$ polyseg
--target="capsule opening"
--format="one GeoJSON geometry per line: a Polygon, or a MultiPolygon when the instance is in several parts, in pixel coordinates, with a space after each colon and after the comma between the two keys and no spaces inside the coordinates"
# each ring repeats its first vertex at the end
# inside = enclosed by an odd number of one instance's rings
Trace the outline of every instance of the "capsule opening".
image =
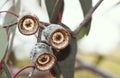
{"type": "Polygon", "coordinates": [[[44,71],[47,70],[51,69],[55,64],[56,62],[56,57],[51,53],[44,53],[40,55],[39,55],[35,62],[35,64],[38,70],[44,71]]]}
{"type": "Polygon", "coordinates": [[[69,32],[64,29],[58,29],[56,30],[50,34],[50,36],[49,41],[52,47],[59,50],[65,48],[67,45],[68,47],[68,45],[70,42],[70,36],[69,32]]]}
{"type": "Polygon", "coordinates": [[[30,15],[26,15],[22,17],[18,22],[18,28],[21,33],[25,35],[30,35],[36,33],[38,29],[39,25],[39,19],[38,21],[37,17],[30,15]]]}

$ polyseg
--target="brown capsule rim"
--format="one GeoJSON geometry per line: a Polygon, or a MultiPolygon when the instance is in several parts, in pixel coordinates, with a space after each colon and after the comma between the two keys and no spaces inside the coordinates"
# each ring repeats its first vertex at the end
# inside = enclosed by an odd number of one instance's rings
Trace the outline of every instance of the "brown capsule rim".
{"type": "Polygon", "coordinates": [[[20,32],[21,33],[25,35],[30,35],[34,34],[38,31],[39,27],[40,23],[39,25],[39,19],[35,16],[31,15],[27,14],[29,15],[23,15],[25,16],[21,17],[18,23],[18,28],[20,32]],[[33,32],[29,32],[29,33],[24,29],[25,30],[22,29],[23,25],[22,25],[24,21],[26,18],[29,18],[33,20],[35,24],[35,28],[33,32]]]}
{"type": "Polygon", "coordinates": [[[69,45],[71,40],[71,36],[69,32],[70,31],[65,30],[67,29],[62,28],[60,29],[58,29],[54,31],[49,35],[48,40],[50,44],[54,49],[59,50],[64,49],[64,48],[68,46],[66,45],[65,47],[59,48],[55,46],[52,45],[52,37],[55,32],[61,31],[67,33],[68,38],[69,37],[68,41],[68,45],[69,45]]]}
{"type": "MultiPolygon", "coordinates": [[[[42,53],[36,58],[35,63],[35,67],[40,71],[46,71],[52,68],[56,63],[57,59],[53,53],[48,52],[44,52],[42,53]],[[54,62],[50,68],[49,69],[45,69],[43,70],[38,68],[37,66],[39,66],[38,63],[38,61],[39,57],[43,55],[44,54],[50,55],[50,57],[54,58],[54,62]]],[[[48,65],[47,63],[45,66],[48,65]]],[[[50,62],[50,61],[49,60],[49,62],[50,62]]]]}

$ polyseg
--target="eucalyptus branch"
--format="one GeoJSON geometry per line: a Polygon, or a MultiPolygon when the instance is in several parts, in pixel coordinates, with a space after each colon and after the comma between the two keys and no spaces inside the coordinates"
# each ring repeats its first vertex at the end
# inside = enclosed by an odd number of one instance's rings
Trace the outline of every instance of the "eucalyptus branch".
{"type": "Polygon", "coordinates": [[[12,50],[10,50],[13,44],[12,41],[13,43],[14,38],[15,34],[14,36],[15,32],[13,34],[10,40],[10,37],[11,31],[9,31],[10,27],[11,27],[17,24],[17,22],[16,22],[8,25],[3,26],[4,29],[5,27],[8,37],[8,43],[7,48],[5,54],[3,58],[6,62],[10,59],[9,58],[8,56],[10,55],[10,51],[12,50]],[[9,42],[10,42],[10,43],[9,44],[9,42]]]}
{"type": "Polygon", "coordinates": [[[4,13],[4,12],[12,15],[17,17],[18,19],[19,15],[11,11],[0,11],[0,13],[4,13]]]}
{"type": "Polygon", "coordinates": [[[42,30],[40,26],[39,30],[37,40],[37,42],[40,42],[41,40],[41,34],[42,30]]]}
{"type": "Polygon", "coordinates": [[[49,77],[52,78],[52,74],[49,70],[49,77]]]}
{"type": "MultiPolygon", "coordinates": [[[[78,65],[79,66],[75,67],[75,71],[79,70],[86,69],[98,74],[99,75],[103,77],[101,78],[117,78],[117,77],[110,73],[103,70],[98,67],[95,66],[91,64],[86,62],[83,60],[76,58],[76,63],[77,61],[78,65]]],[[[52,76],[50,72],[48,71],[44,72],[38,71],[36,71],[34,75],[32,76],[36,78],[39,77],[44,77],[50,75],[52,76]]],[[[29,74],[29,71],[24,71],[19,75],[21,76],[25,76],[29,74]]],[[[14,72],[17,72],[15,70],[14,68],[14,72]]]]}
{"type": "Polygon", "coordinates": [[[44,28],[49,25],[51,24],[43,22],[40,21],[40,27],[38,33],[37,42],[40,42],[41,40],[41,33],[44,28]]]}
{"type": "Polygon", "coordinates": [[[48,23],[40,21],[40,23],[46,26],[50,25],[50,23],[48,23]]]}
{"type": "MultiPolygon", "coordinates": [[[[42,72],[44,71],[34,71],[34,75],[33,73],[32,77],[37,78],[43,78],[50,75],[50,73],[51,72],[47,71],[42,72]]],[[[25,76],[29,74],[29,71],[25,70],[23,72],[18,75],[21,76],[25,76]]],[[[15,71],[19,69],[15,69],[15,67],[13,70],[15,74],[17,72],[15,71]]]]}
{"type": "Polygon", "coordinates": [[[16,22],[8,25],[4,25],[3,28],[8,28],[13,26],[17,24],[19,22],[16,22]]]}
{"type": "Polygon", "coordinates": [[[108,72],[105,71],[95,66],[84,61],[80,59],[76,58],[77,63],[78,61],[79,67],[78,65],[77,70],[86,69],[91,71],[101,76],[103,77],[101,78],[117,78],[117,77],[108,72]]]}
{"type": "Polygon", "coordinates": [[[0,71],[2,68],[2,62],[0,60],[0,71]]]}
{"type": "Polygon", "coordinates": [[[28,68],[34,68],[34,66],[32,65],[28,65],[30,66],[26,66],[22,68],[15,74],[13,78],[15,78],[24,70],[28,68]]]}
{"type": "Polygon", "coordinates": [[[28,78],[32,78],[32,76],[35,70],[35,67],[33,67],[32,71],[29,73],[28,78]]]}
{"type": "MultiPolygon", "coordinates": [[[[18,24],[18,22],[14,22],[14,23],[8,25],[4,25],[3,28],[8,28],[13,26],[17,24],[18,24]]],[[[40,23],[46,26],[51,25],[49,23],[41,22],[40,20],[40,23]]]]}
{"type": "Polygon", "coordinates": [[[104,0],[99,0],[96,5],[92,8],[90,10],[86,16],[85,16],[84,20],[80,23],[78,28],[76,28],[73,32],[73,36],[75,36],[76,37],[79,33],[83,26],[84,26],[89,22],[91,18],[93,13],[102,2],[104,0]]]}

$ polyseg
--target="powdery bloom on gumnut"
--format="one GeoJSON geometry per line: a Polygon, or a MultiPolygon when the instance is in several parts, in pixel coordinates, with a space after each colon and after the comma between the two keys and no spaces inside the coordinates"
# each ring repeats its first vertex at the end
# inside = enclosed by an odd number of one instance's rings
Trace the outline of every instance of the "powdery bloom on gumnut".
{"type": "Polygon", "coordinates": [[[30,56],[31,59],[35,65],[36,68],[41,71],[45,71],[50,69],[54,66],[56,62],[56,58],[53,53],[49,46],[47,44],[43,43],[37,43],[33,49],[32,50],[30,56]]]}
{"type": "Polygon", "coordinates": [[[56,24],[52,24],[50,25],[43,30],[43,34],[47,40],[48,42],[54,49],[59,50],[63,49],[69,45],[71,38],[70,34],[67,29],[64,28],[60,25],[56,24]]]}

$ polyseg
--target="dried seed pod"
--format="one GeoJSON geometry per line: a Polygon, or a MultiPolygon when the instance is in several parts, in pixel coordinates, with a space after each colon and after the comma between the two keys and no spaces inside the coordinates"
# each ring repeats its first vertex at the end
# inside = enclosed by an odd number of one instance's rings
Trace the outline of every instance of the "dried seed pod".
{"type": "Polygon", "coordinates": [[[56,58],[53,54],[52,51],[49,46],[44,43],[37,43],[35,47],[34,48],[33,50],[32,48],[31,55],[32,56],[30,56],[33,62],[38,70],[43,71],[51,69],[55,64],[56,62],[56,58]]]}
{"type": "Polygon", "coordinates": [[[22,16],[18,22],[18,28],[21,33],[25,35],[31,35],[37,32],[39,25],[39,21],[37,17],[30,15],[24,15],[23,18],[22,16]]]}
{"type": "Polygon", "coordinates": [[[57,50],[60,50],[66,47],[67,47],[70,42],[70,38],[71,38],[69,33],[66,29],[59,25],[56,24],[52,24],[50,25],[43,30],[43,33],[45,37],[51,46],[57,50]]]}

